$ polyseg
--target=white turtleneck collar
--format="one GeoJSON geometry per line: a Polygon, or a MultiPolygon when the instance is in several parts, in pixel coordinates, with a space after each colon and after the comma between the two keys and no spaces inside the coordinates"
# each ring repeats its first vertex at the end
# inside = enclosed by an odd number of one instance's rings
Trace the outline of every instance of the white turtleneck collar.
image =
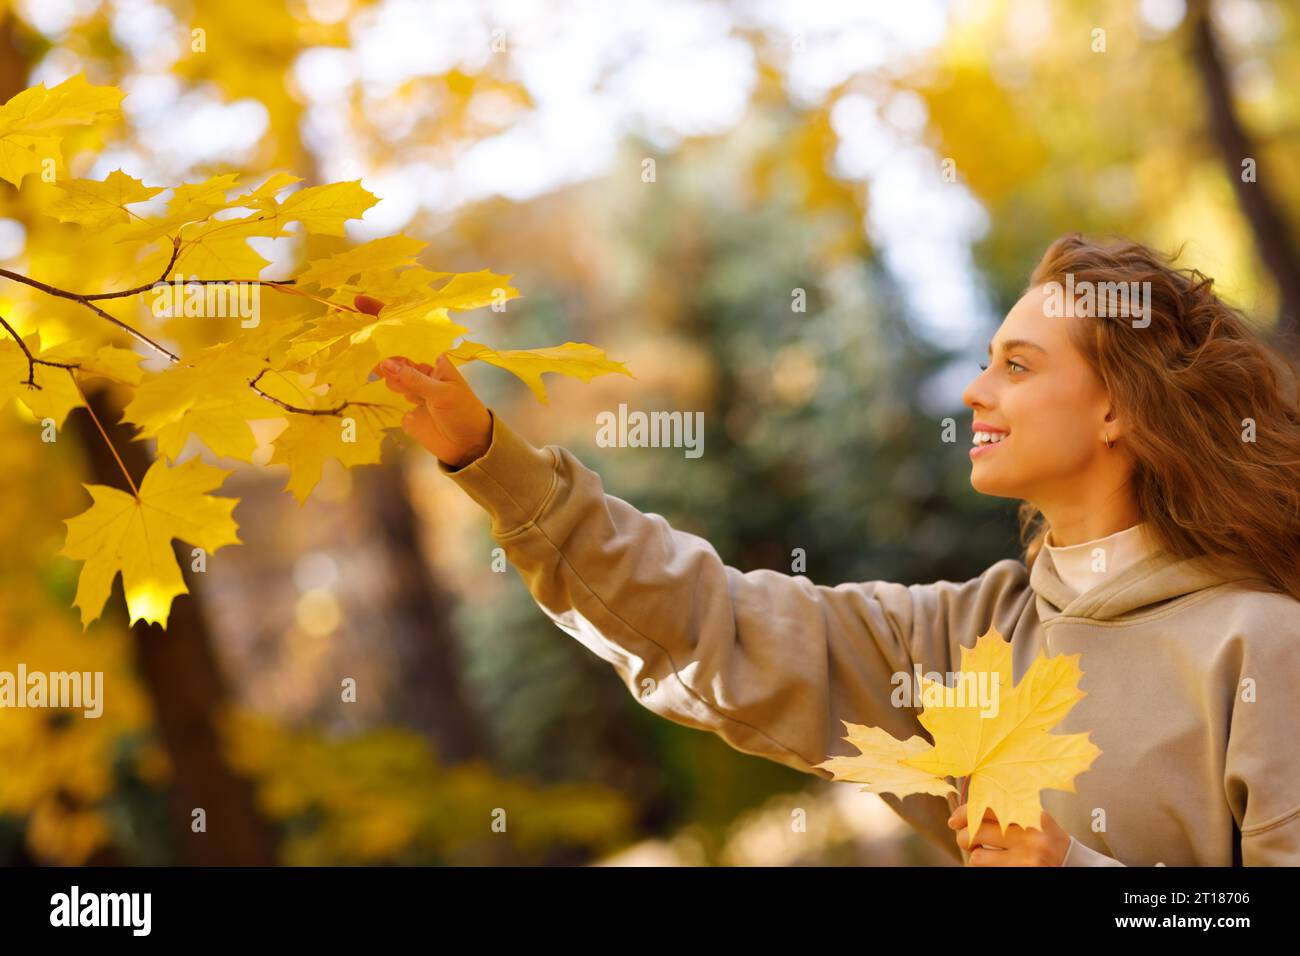
{"type": "Polygon", "coordinates": [[[1051,544],[1053,539],[1050,530],[1043,547],[1050,553],[1053,564],[1063,582],[1078,594],[1082,595],[1152,553],[1156,547],[1145,531],[1145,525],[1141,523],[1105,537],[1071,546],[1055,546],[1051,544]]]}

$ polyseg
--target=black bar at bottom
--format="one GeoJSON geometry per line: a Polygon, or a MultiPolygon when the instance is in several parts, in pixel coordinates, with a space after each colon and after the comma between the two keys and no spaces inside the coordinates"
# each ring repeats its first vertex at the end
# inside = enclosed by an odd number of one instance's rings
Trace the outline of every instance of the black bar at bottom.
{"type": "Polygon", "coordinates": [[[337,944],[353,938],[372,944],[400,934],[417,943],[463,947],[476,941],[495,946],[514,937],[527,944],[579,942],[602,946],[637,937],[650,944],[693,949],[706,939],[771,948],[775,931],[837,946],[874,947],[896,936],[900,946],[992,938],[987,934],[1053,932],[1050,938],[1074,941],[1080,934],[1156,938],[1194,933],[1228,944],[1254,931],[1286,931],[1293,927],[1298,869],[1078,868],[999,870],[952,867],[932,869],[803,868],[663,869],[621,868],[323,868],[318,869],[24,868],[0,870],[0,932],[7,943],[28,938],[128,945],[147,939],[204,944],[289,942],[337,944]],[[617,935],[590,935],[606,926],[617,935]]]}

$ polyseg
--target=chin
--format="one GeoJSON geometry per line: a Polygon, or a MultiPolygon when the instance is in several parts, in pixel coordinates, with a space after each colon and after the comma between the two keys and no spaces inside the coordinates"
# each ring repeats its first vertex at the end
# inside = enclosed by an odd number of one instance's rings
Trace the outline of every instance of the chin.
{"type": "Polygon", "coordinates": [[[998,479],[996,476],[988,474],[986,469],[981,468],[980,463],[973,463],[970,478],[971,485],[974,490],[981,494],[994,497],[1016,498],[1023,497],[1017,490],[1013,483],[998,479]]]}

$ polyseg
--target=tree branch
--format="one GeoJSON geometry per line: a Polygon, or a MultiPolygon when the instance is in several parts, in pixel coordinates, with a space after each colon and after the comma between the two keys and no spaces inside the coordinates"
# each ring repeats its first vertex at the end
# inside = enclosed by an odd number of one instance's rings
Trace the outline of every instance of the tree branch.
{"type": "MultiPolygon", "coordinates": [[[[147,292],[160,283],[167,281],[183,247],[179,236],[172,239],[172,253],[160,278],[152,282],[128,289],[105,293],[81,294],[62,289],[10,270],[0,268],[0,276],[29,286],[50,295],[74,301],[90,309],[103,318],[175,363],[180,361],[179,357],[135,328],[109,314],[92,303],[102,300],[129,297],[147,292]]],[[[186,284],[242,283],[274,286],[279,285],[292,285],[295,280],[266,280],[254,279],[198,280],[186,280],[186,284]]]]}
{"type": "Polygon", "coordinates": [[[169,359],[172,363],[179,362],[179,357],[140,331],[111,315],[95,304],[91,299],[119,297],[128,293],[88,296],[60,289],[24,275],[0,268],[0,276],[29,286],[49,295],[76,302],[91,310],[104,319],[169,359]]]}
{"type": "MultiPolygon", "coordinates": [[[[173,240],[173,252],[161,277],[152,283],[110,293],[82,294],[62,289],[10,270],[0,268],[0,276],[29,286],[49,295],[77,302],[166,357],[174,364],[182,362],[180,357],[138,330],[108,313],[95,304],[95,300],[126,297],[140,294],[167,280],[180,254],[181,244],[178,236],[173,240]]],[[[349,407],[385,407],[374,403],[346,401],[335,407],[327,409],[310,409],[297,406],[277,398],[260,389],[257,384],[268,369],[263,369],[249,384],[253,391],[262,398],[291,413],[310,415],[337,415],[349,407]]],[[[17,342],[28,359],[29,371],[27,385],[40,388],[34,381],[34,365],[39,364],[71,369],[81,367],[75,363],[61,363],[35,358],[17,333],[1,316],[0,321],[17,342]]],[[[184,284],[243,283],[269,286],[273,288],[293,285],[295,280],[194,279],[186,280],[184,284]]]]}

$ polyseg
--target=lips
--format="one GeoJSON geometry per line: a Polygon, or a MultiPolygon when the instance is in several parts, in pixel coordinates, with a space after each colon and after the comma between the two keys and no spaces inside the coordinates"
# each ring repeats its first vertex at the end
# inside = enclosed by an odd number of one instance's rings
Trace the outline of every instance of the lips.
{"type": "Polygon", "coordinates": [[[998,427],[985,422],[975,421],[972,426],[972,437],[973,445],[969,455],[973,459],[989,453],[1006,441],[1010,434],[1009,430],[998,427]]]}

